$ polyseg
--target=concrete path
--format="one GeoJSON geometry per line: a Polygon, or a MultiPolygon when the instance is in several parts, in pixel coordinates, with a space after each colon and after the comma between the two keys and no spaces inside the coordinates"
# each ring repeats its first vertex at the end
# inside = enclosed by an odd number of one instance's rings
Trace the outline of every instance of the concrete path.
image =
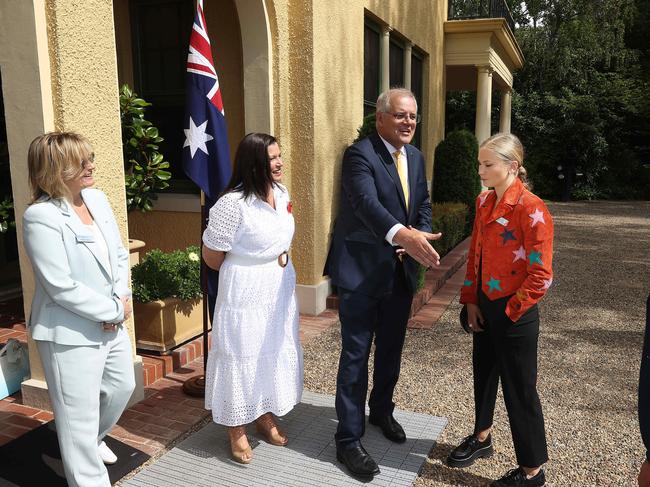
{"type": "Polygon", "coordinates": [[[395,416],[405,429],[408,439],[404,444],[394,444],[384,438],[378,428],[369,425],[364,436],[364,446],[380,465],[381,473],[370,482],[361,482],[349,476],[342,465],[336,461],[333,437],[337,425],[333,396],[312,393],[306,391],[300,404],[291,412],[281,419],[281,425],[291,441],[287,447],[275,447],[255,436],[249,427],[254,456],[253,462],[245,466],[231,461],[226,429],[210,422],[122,485],[133,487],[166,487],[227,485],[232,486],[299,486],[327,487],[362,485],[407,487],[413,484],[422,465],[446,423],[445,419],[423,414],[396,410],[395,416]]]}

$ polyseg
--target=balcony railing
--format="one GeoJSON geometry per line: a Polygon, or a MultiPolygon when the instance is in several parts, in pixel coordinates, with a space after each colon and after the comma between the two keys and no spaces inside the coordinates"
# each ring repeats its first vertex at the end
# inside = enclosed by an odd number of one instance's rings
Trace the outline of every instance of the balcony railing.
{"type": "Polygon", "coordinates": [[[448,7],[448,20],[455,20],[485,18],[504,18],[513,33],[515,29],[515,23],[506,1],[504,0],[449,0],[448,7]]]}

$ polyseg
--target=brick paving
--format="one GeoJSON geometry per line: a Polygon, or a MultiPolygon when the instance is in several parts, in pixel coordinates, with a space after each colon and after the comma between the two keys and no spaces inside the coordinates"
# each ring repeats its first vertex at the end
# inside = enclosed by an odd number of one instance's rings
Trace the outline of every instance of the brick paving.
{"type": "MultiPolygon", "coordinates": [[[[124,412],[118,424],[111,432],[112,436],[152,456],[161,451],[194,425],[208,416],[209,412],[203,408],[203,398],[191,398],[182,391],[182,382],[203,372],[203,339],[200,337],[180,347],[171,354],[163,356],[151,355],[142,355],[145,390],[145,399],[124,412]]],[[[19,392],[0,401],[0,446],[51,420],[52,416],[51,412],[28,407],[22,404],[22,396],[19,392]]],[[[331,310],[327,310],[317,317],[300,315],[300,341],[305,344],[324,330],[338,323],[338,312],[331,310]]],[[[22,342],[26,342],[25,323],[17,323],[0,329],[0,344],[4,344],[10,338],[15,338],[22,342]]]]}

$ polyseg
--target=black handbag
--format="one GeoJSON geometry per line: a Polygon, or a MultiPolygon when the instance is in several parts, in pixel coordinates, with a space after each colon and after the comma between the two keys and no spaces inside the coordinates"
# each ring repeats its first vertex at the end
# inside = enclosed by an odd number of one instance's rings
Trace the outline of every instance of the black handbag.
{"type": "Polygon", "coordinates": [[[461,326],[465,332],[469,334],[471,332],[468,321],[468,314],[467,305],[463,304],[460,314],[459,319],[461,326]]]}

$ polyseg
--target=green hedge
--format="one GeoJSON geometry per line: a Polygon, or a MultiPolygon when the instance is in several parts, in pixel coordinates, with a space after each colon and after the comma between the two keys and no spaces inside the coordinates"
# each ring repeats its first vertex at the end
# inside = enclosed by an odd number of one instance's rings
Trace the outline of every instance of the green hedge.
{"type": "Polygon", "coordinates": [[[473,222],[474,202],[481,189],[479,176],[477,170],[478,145],[476,137],[470,132],[466,130],[458,130],[449,133],[444,140],[439,143],[435,151],[435,157],[434,174],[431,194],[433,202],[457,202],[466,204],[469,209],[469,223],[473,222]]]}
{"type": "Polygon", "coordinates": [[[164,252],[158,249],[154,249],[147,253],[143,261],[132,268],[132,282],[133,300],[141,303],[168,298],[177,298],[183,300],[196,299],[202,295],[200,284],[200,249],[195,246],[191,246],[184,250],[177,250],[170,252],[164,252]]]}
{"type": "MultiPolygon", "coordinates": [[[[468,226],[469,207],[463,203],[434,203],[432,206],[432,233],[442,232],[442,238],[431,243],[439,254],[441,258],[448,253],[470,233],[467,230],[468,226]]],[[[425,268],[420,265],[418,276],[417,291],[423,288],[425,280],[425,268]]]]}
{"type": "Polygon", "coordinates": [[[374,112],[365,116],[363,120],[362,124],[357,130],[357,136],[353,142],[355,143],[368,136],[373,133],[376,129],[376,124],[375,122],[376,116],[374,112]]]}

